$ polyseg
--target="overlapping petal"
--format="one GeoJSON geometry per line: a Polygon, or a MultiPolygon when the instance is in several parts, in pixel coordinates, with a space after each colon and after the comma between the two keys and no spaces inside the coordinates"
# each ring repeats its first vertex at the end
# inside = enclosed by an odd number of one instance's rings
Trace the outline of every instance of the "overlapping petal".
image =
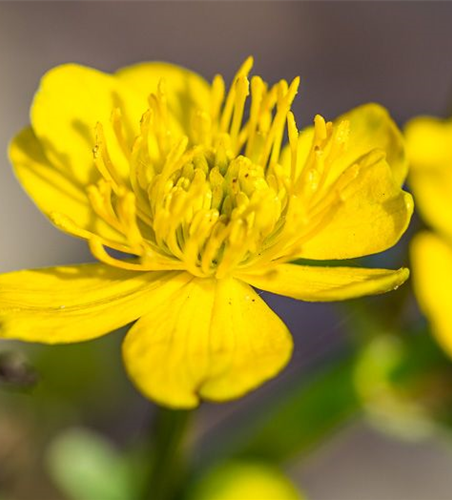
{"type": "Polygon", "coordinates": [[[400,238],[408,226],[413,210],[413,202],[410,194],[402,191],[392,175],[391,169],[386,160],[384,152],[375,150],[360,159],[356,176],[341,193],[337,207],[320,230],[303,244],[299,256],[303,258],[325,260],[354,258],[381,252],[393,246],[400,238]]]}
{"type": "Polygon", "coordinates": [[[26,128],[16,136],[10,144],[9,153],[10,160],[14,167],[15,172],[23,187],[35,202],[43,213],[51,217],[54,211],[62,212],[81,228],[108,239],[121,241],[121,235],[93,213],[86,191],[86,187],[69,173],[64,167],[52,164],[46,156],[42,146],[31,128],[26,128]]]}
{"type": "Polygon", "coordinates": [[[119,146],[114,138],[114,133],[111,118],[113,110],[119,108],[127,125],[124,131],[126,140],[130,143],[138,131],[139,121],[147,107],[135,93],[119,82],[114,76],[86,67],[74,64],[68,64],[54,68],[44,75],[34,99],[31,111],[31,125],[42,146],[49,161],[58,168],[65,170],[69,176],[85,186],[97,180],[97,173],[94,166],[92,150],[96,142],[95,128],[97,123],[102,123],[107,143],[111,149],[111,156],[115,158],[115,167],[126,177],[128,173],[128,165],[119,146]]]}
{"type": "Polygon", "coordinates": [[[101,336],[135,320],[153,307],[147,297],[152,290],[156,290],[173,280],[177,280],[177,273],[143,273],[123,270],[100,264],[84,264],[8,273],[0,276],[0,337],[47,343],[68,343],[92,339],[101,336]]]}
{"type": "Polygon", "coordinates": [[[397,184],[401,186],[406,178],[408,170],[408,161],[406,156],[403,137],[401,132],[384,107],[375,103],[370,103],[357,107],[335,119],[334,123],[338,124],[342,121],[349,121],[350,125],[349,146],[336,162],[334,167],[337,172],[341,172],[374,149],[379,149],[385,151],[387,162],[397,184]]]}
{"type": "Polygon", "coordinates": [[[449,355],[452,355],[452,323],[450,315],[452,302],[451,297],[452,269],[452,247],[449,242],[434,234],[425,232],[416,236],[411,243],[411,260],[413,268],[413,284],[420,307],[430,321],[438,341],[449,355]]]}
{"type": "Polygon", "coordinates": [[[210,86],[196,74],[173,65],[161,63],[148,63],[129,67],[118,71],[117,75],[111,75],[86,67],[74,64],[68,64],[56,67],[44,75],[34,100],[31,112],[32,128],[22,131],[12,142],[10,148],[10,159],[22,184],[41,210],[48,215],[54,212],[62,213],[70,218],[76,225],[107,239],[121,240],[121,236],[94,214],[86,193],[87,187],[99,178],[93,159],[93,148],[96,143],[96,125],[101,122],[106,144],[115,167],[127,185],[129,181],[129,164],[116,134],[111,115],[115,109],[121,112],[121,131],[126,147],[130,148],[139,130],[140,118],[149,107],[148,98],[151,93],[156,93],[160,80],[165,79],[170,115],[180,132],[190,128],[189,118],[198,109],[208,109],[210,102],[210,86]]]}
{"type": "Polygon", "coordinates": [[[216,280],[194,278],[181,289],[175,291],[172,281],[148,296],[153,309],[134,325],[127,335],[123,347],[124,360],[130,377],[144,394],[154,400],[173,407],[188,408],[196,406],[200,397],[217,401],[223,401],[243,395],[280,371],[289,360],[292,349],[291,336],[283,323],[247,284],[233,279],[216,280]]]}
{"type": "Polygon", "coordinates": [[[240,278],[259,289],[305,301],[337,301],[360,297],[366,295],[381,294],[395,289],[405,282],[409,275],[408,269],[404,268],[397,270],[355,268],[347,267],[330,267],[289,264],[280,264],[272,270],[250,275],[241,274],[240,278]]]}
{"type": "Polygon", "coordinates": [[[192,121],[196,112],[203,111],[209,113],[211,102],[211,85],[199,75],[182,67],[162,62],[145,62],[119,69],[116,74],[117,78],[140,97],[145,107],[150,93],[156,93],[160,82],[164,79],[168,106],[172,115],[185,133],[189,133],[192,127],[192,121]]]}
{"type": "MultiPolygon", "coordinates": [[[[385,151],[387,161],[390,167],[396,183],[401,186],[405,180],[408,170],[408,161],[406,156],[403,135],[384,107],[375,103],[369,103],[357,107],[338,117],[332,122],[336,128],[341,122],[348,121],[349,127],[347,145],[344,151],[335,159],[334,164],[330,167],[329,178],[330,184],[348,168],[358,162],[363,156],[376,149],[385,151]]],[[[301,131],[298,141],[298,158],[299,172],[305,166],[314,138],[314,127],[309,127],[301,131]]],[[[287,145],[283,150],[281,162],[286,165],[290,163],[290,149],[287,145]]]]}

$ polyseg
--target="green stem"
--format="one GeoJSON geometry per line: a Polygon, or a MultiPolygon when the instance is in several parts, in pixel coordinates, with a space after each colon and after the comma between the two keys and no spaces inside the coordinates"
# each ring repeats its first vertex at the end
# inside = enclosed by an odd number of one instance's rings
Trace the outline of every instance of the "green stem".
{"type": "Polygon", "coordinates": [[[173,500],[177,498],[179,490],[183,485],[183,479],[187,472],[185,457],[185,443],[186,433],[192,412],[179,410],[172,410],[159,408],[155,420],[153,428],[153,456],[151,473],[144,493],[143,500],[173,500]]]}

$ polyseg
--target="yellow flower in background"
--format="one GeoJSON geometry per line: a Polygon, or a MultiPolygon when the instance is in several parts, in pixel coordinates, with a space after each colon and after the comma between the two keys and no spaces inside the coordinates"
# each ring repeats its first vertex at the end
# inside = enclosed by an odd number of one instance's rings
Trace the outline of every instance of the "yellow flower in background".
{"type": "Polygon", "coordinates": [[[197,484],[188,499],[192,500],[305,500],[306,498],[279,469],[273,466],[263,463],[248,461],[227,462],[213,469],[197,484]]]}
{"type": "Polygon", "coordinates": [[[417,210],[425,221],[436,231],[452,239],[452,201],[451,197],[452,189],[452,120],[443,120],[435,118],[421,117],[413,120],[407,124],[405,132],[407,152],[411,166],[410,171],[409,185],[415,196],[417,210]]]}
{"type": "Polygon", "coordinates": [[[409,158],[412,166],[410,174],[410,184],[421,216],[434,232],[424,231],[414,238],[411,245],[411,257],[413,268],[413,285],[421,308],[429,320],[439,342],[448,353],[452,356],[452,296],[451,292],[452,274],[452,121],[429,117],[420,117],[409,122],[406,128],[406,139],[409,158]]]}
{"type": "Polygon", "coordinates": [[[408,171],[401,134],[384,109],[374,104],[362,106],[330,123],[316,115],[314,126],[299,134],[291,108],[300,80],[268,86],[259,76],[247,78],[253,62],[250,57],[239,70],[228,92],[220,75],[210,84],[190,71],[164,63],[145,63],[125,68],[112,75],[73,64],[57,67],[44,76],[31,108],[31,124],[12,141],[9,154],[19,180],[42,211],[63,231],[87,240],[97,263],[9,273],[0,277],[1,337],[49,343],[70,343],[96,338],[135,320],[123,344],[123,357],[129,376],[146,396],[168,406],[186,408],[197,406],[201,397],[219,402],[238,397],[279,373],[291,357],[292,341],[287,328],[254,291],[253,287],[307,301],[340,300],[393,290],[406,280],[409,271],[297,265],[289,263],[299,258],[323,260],[356,258],[385,250],[396,243],[408,225],[412,211],[412,198],[400,188],[408,171]],[[288,146],[281,146],[287,133],[288,146]]]}

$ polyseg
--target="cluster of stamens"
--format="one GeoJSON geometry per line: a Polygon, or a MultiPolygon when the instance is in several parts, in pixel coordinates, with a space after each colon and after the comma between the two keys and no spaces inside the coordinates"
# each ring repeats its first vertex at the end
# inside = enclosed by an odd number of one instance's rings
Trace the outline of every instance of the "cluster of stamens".
{"type": "Polygon", "coordinates": [[[112,117],[114,144],[110,144],[100,123],[96,129],[97,139],[93,154],[101,179],[87,190],[93,211],[118,234],[118,238],[102,238],[93,234],[88,235],[61,216],[55,216],[56,223],[88,239],[93,253],[101,261],[123,268],[142,270],[184,269],[196,276],[223,278],[238,268],[244,271],[278,261],[287,261],[296,256],[305,241],[322,228],[341,199],[343,188],[356,173],[352,170],[332,181],[328,175],[330,167],[347,143],[348,125],[345,121],[335,128],[317,115],[311,149],[302,163],[298,158],[299,134],[290,108],[299,86],[298,77],[290,85],[284,80],[269,88],[257,75],[247,80],[253,61],[249,58],[238,72],[226,97],[223,79],[217,75],[212,84],[210,112],[193,109],[190,130],[182,130],[171,115],[164,80],[160,82],[157,92],[149,96],[149,108],[142,117],[139,134],[131,147],[127,142],[120,110],[114,110],[112,117]],[[281,150],[286,130],[289,143],[289,160],[281,162],[281,150]],[[122,259],[113,256],[108,248],[134,255],[136,259],[122,259]],[[126,170],[117,164],[118,154],[111,154],[112,147],[119,151],[126,170]],[[246,108],[247,99],[251,93],[250,106],[246,108]]]}

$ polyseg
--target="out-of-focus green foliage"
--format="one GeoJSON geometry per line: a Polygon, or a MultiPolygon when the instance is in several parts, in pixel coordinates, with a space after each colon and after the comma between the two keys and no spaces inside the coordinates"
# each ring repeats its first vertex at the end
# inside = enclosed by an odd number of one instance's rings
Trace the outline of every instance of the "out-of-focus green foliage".
{"type": "Polygon", "coordinates": [[[361,414],[381,430],[405,439],[421,439],[438,430],[439,426],[449,426],[452,421],[452,365],[426,330],[407,330],[391,332],[368,314],[357,314],[349,328],[355,333],[359,333],[364,340],[341,359],[336,359],[311,376],[262,406],[256,408],[251,418],[253,426],[244,424],[243,429],[233,429],[239,437],[227,436],[204,458],[204,463],[224,453],[228,456],[255,458],[275,463],[286,461],[299,456],[325,440],[330,434],[361,414]]]}
{"type": "MultiPolygon", "coordinates": [[[[282,463],[299,458],[355,418],[363,416],[384,432],[406,439],[421,439],[440,429],[452,426],[452,365],[426,330],[401,329],[400,325],[382,323],[366,309],[360,309],[351,303],[352,316],[347,325],[353,340],[342,355],[326,361],[310,374],[299,380],[293,380],[277,396],[260,402],[238,421],[232,432],[216,433],[208,447],[202,441],[195,443],[194,460],[187,457],[184,434],[190,413],[162,410],[158,413],[152,433],[145,443],[129,442],[131,453],[119,453],[108,440],[85,430],[60,431],[75,423],[83,423],[84,418],[111,419],[117,405],[127,397],[127,382],[120,366],[105,362],[105,350],[119,349],[119,335],[84,344],[45,348],[31,346],[24,352],[29,354],[34,368],[29,372],[38,374],[38,383],[18,392],[9,390],[0,392],[0,413],[26,436],[27,449],[46,447],[49,440],[54,440],[48,454],[49,487],[53,484],[70,500],[123,500],[147,498],[152,490],[152,500],[217,500],[213,494],[225,493],[218,500],[228,500],[235,487],[243,487],[240,466],[259,467],[268,472],[282,463]]],[[[21,363],[9,365],[28,368],[23,373],[28,373],[29,365],[20,355],[21,363]]],[[[0,492],[10,500],[8,488],[0,492]]]]}
{"type": "Polygon", "coordinates": [[[95,341],[68,346],[63,345],[49,346],[34,344],[25,345],[10,341],[0,341],[0,350],[8,364],[8,369],[0,383],[0,494],[6,496],[7,500],[20,500],[33,498],[60,499],[51,480],[44,470],[43,456],[48,445],[63,431],[76,425],[93,424],[109,433],[130,418],[132,408],[127,404],[134,394],[122,368],[118,354],[120,350],[121,332],[117,333],[95,341]],[[33,375],[35,383],[27,385],[22,383],[22,372],[30,380],[29,374],[33,375]]]}
{"type": "Polygon", "coordinates": [[[362,349],[356,367],[355,378],[356,388],[368,417],[373,424],[384,431],[405,439],[422,439],[438,429],[439,425],[448,423],[452,416],[452,366],[427,331],[405,331],[405,335],[385,334],[377,336],[362,349]]]}
{"type": "Polygon", "coordinates": [[[62,434],[53,442],[48,451],[48,470],[55,483],[71,500],[127,500],[132,498],[132,487],[128,465],[125,460],[109,441],[93,432],[80,428],[69,430],[62,434]]]}
{"type": "Polygon", "coordinates": [[[353,381],[353,373],[354,353],[349,353],[339,360],[335,360],[323,370],[313,374],[309,379],[303,379],[303,383],[295,384],[285,392],[255,407],[234,429],[234,435],[226,434],[218,437],[214,445],[209,447],[205,454],[200,453],[200,466],[208,465],[219,456],[236,456],[247,459],[254,459],[277,463],[294,457],[308,450],[354,416],[360,408],[353,381]]]}
{"type": "Polygon", "coordinates": [[[274,410],[269,412],[268,417],[257,430],[243,450],[241,454],[249,456],[254,456],[273,461],[280,461],[285,460],[311,448],[318,440],[323,438],[349,419],[359,408],[358,400],[353,387],[353,357],[348,357],[325,370],[325,371],[287,395],[281,403],[275,405],[274,410]]]}

